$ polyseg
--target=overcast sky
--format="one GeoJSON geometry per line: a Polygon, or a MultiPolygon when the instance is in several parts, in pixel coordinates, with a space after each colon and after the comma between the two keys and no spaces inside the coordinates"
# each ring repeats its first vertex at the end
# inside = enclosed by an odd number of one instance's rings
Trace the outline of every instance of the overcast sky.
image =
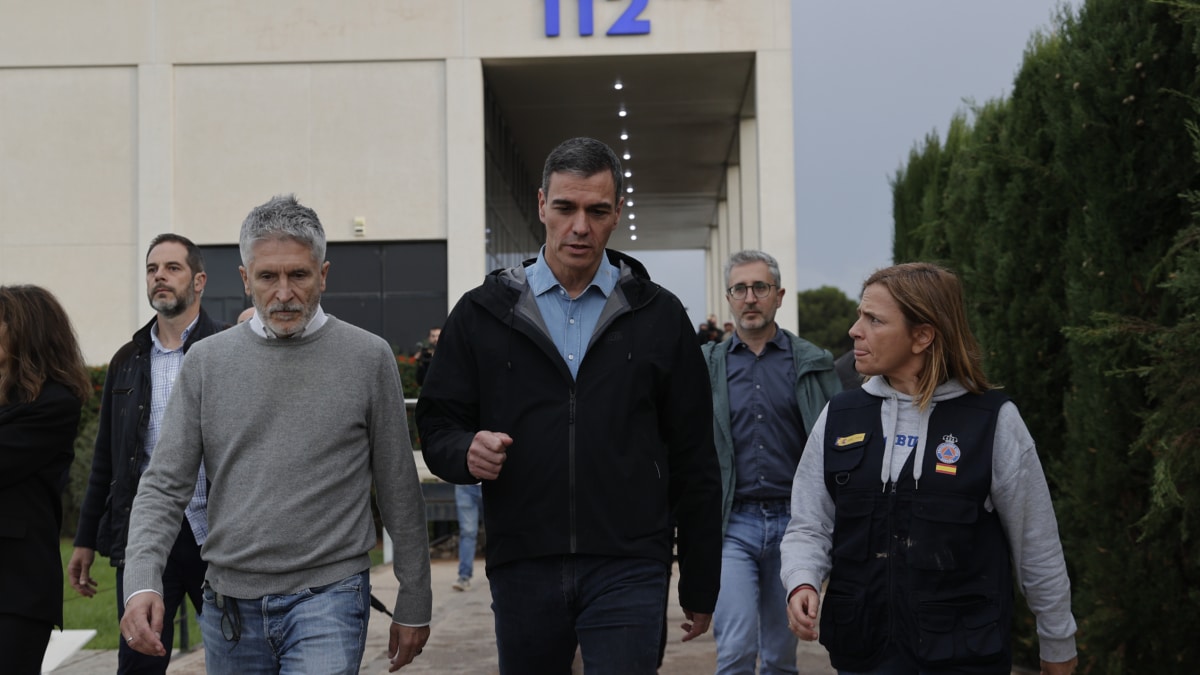
{"type": "Polygon", "coordinates": [[[793,55],[799,279],[784,281],[784,285],[799,290],[835,285],[856,300],[863,279],[879,267],[891,264],[892,224],[890,180],[915,144],[935,129],[942,140],[954,112],[965,108],[964,99],[980,103],[1009,94],[1031,34],[1050,25],[1058,0],[864,0],[854,1],[792,0],[793,55]]]}
{"type": "MultiPolygon", "coordinates": [[[[876,269],[891,264],[892,224],[890,179],[906,159],[911,148],[933,130],[943,139],[954,112],[967,109],[967,100],[979,103],[1010,94],[1028,42],[1035,31],[1048,29],[1059,0],[792,0],[798,278],[782,280],[789,293],[831,285],[857,300],[862,280],[876,269]]],[[[635,255],[645,262],[652,277],[681,297],[695,323],[704,318],[704,260],[702,251],[639,252],[635,255]]],[[[1081,0],[1071,0],[1068,4],[1076,8],[1081,0]]]]}

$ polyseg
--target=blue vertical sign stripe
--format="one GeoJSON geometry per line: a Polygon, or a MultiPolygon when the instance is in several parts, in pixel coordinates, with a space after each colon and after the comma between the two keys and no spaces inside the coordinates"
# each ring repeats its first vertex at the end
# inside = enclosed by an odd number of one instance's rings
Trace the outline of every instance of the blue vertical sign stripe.
{"type": "Polygon", "coordinates": [[[593,0],[578,0],[579,18],[579,32],[581,36],[591,36],[594,32],[594,15],[593,0]]]}
{"type": "Polygon", "coordinates": [[[545,32],[546,36],[551,37],[557,37],[560,33],[560,13],[559,0],[544,0],[545,32]]]}

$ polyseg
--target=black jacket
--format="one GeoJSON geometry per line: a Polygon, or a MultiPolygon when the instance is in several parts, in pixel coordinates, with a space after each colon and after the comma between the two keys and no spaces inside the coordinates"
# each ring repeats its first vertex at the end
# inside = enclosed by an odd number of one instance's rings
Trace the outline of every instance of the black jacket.
{"type": "Polygon", "coordinates": [[[64,385],[48,380],[33,402],[0,405],[0,513],[5,514],[0,520],[0,612],[62,625],[63,589],[62,563],[58,543],[63,518],[62,495],[74,453],[74,442],[80,417],[81,403],[64,385]]]}
{"type": "MultiPolygon", "coordinates": [[[[102,395],[99,424],[88,486],[82,506],[74,546],[94,549],[108,557],[113,566],[123,566],[131,509],[141,475],[141,460],[148,426],[151,402],[150,351],[152,347],[151,328],[157,319],[153,319],[133,335],[132,340],[119,349],[109,363],[102,395]]],[[[201,308],[198,321],[183,347],[185,353],[196,342],[223,329],[226,325],[212,320],[201,308]]]]}
{"type": "Polygon", "coordinates": [[[477,430],[506,432],[514,439],[498,479],[483,484],[488,566],[549,555],[576,554],[653,558],[670,564],[672,556],[672,516],[679,527],[680,605],[693,612],[711,613],[719,588],[721,541],[721,478],[712,435],[712,401],[706,368],[684,308],[676,297],[650,280],[640,262],[611,250],[608,259],[621,270],[621,277],[603,311],[575,380],[544,327],[522,266],[490,273],[482,285],[463,296],[446,321],[415,412],[426,463],[434,473],[453,484],[476,483],[466,468],[466,454],[477,430]]]}

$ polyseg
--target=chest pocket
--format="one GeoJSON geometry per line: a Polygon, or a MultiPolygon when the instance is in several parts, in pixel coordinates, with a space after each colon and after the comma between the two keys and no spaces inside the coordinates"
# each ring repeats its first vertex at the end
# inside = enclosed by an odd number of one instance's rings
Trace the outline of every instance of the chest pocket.
{"type": "Polygon", "coordinates": [[[850,435],[837,437],[827,446],[824,459],[826,479],[832,495],[837,487],[846,485],[849,481],[849,474],[861,465],[871,437],[871,432],[861,432],[850,435]]]}
{"type": "Polygon", "coordinates": [[[858,432],[852,434],[837,436],[825,447],[824,465],[826,486],[835,503],[835,518],[832,547],[832,555],[836,558],[860,562],[867,560],[870,551],[872,516],[874,508],[874,495],[859,489],[848,489],[852,473],[861,468],[872,434],[868,432],[858,432]]]}
{"type": "Polygon", "coordinates": [[[872,494],[859,491],[841,494],[836,501],[832,548],[832,555],[836,558],[859,562],[867,561],[870,553],[873,515],[875,506],[872,494]]]}
{"type": "Polygon", "coordinates": [[[114,387],[112,390],[111,403],[113,410],[110,416],[119,419],[126,419],[129,414],[128,409],[133,402],[133,387],[114,387]]]}

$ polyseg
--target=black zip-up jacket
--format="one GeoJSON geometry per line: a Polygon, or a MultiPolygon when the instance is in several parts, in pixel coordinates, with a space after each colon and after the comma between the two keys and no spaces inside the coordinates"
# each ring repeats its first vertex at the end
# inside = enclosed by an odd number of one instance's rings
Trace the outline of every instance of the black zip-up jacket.
{"type": "MultiPolygon", "coordinates": [[[[124,564],[130,512],[141,476],[141,458],[147,433],[151,403],[151,376],[150,351],[153,345],[150,333],[156,317],[136,332],[130,341],[120,348],[110,361],[106,375],[99,414],[99,425],[88,486],[82,506],[74,546],[94,549],[109,558],[112,565],[118,568],[124,564]]],[[[226,325],[212,320],[201,308],[198,321],[183,347],[185,352],[198,341],[224,329],[226,325]]]]}
{"type": "Polygon", "coordinates": [[[677,526],[681,605],[691,612],[712,613],[719,588],[721,544],[721,483],[712,433],[712,399],[705,365],[685,310],[675,295],[652,282],[640,262],[610,249],[606,255],[622,274],[607,302],[574,380],[546,330],[525,276],[525,266],[491,272],[482,285],[464,295],[446,321],[417,405],[416,418],[426,464],[436,475],[455,484],[475,483],[466,465],[467,451],[477,430],[505,432],[514,439],[498,478],[482,484],[488,566],[552,555],[574,554],[651,558],[670,564],[672,553],[672,517],[677,526]]]}

